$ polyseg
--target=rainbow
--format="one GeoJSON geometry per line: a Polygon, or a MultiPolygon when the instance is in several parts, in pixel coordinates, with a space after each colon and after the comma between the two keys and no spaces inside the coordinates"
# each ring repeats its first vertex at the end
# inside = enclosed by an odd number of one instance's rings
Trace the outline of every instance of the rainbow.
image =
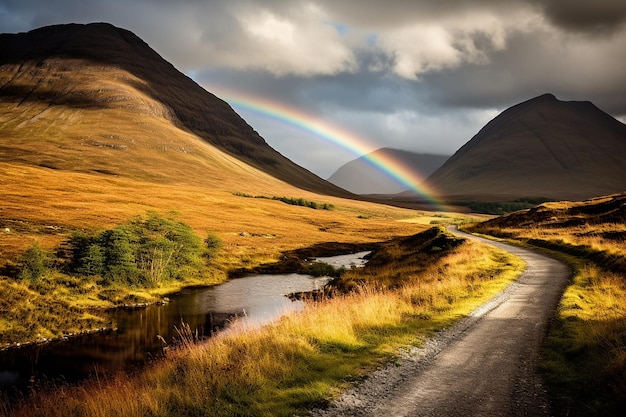
{"type": "Polygon", "coordinates": [[[376,148],[361,138],[346,131],[340,129],[318,118],[282,103],[264,98],[253,96],[211,85],[207,90],[212,92],[236,109],[247,111],[269,118],[319,138],[327,142],[344,149],[358,157],[362,157],[372,166],[378,169],[399,183],[416,193],[429,203],[435,205],[438,210],[446,210],[445,205],[435,197],[435,193],[424,184],[424,178],[396,159],[386,155],[370,154],[376,148]]]}

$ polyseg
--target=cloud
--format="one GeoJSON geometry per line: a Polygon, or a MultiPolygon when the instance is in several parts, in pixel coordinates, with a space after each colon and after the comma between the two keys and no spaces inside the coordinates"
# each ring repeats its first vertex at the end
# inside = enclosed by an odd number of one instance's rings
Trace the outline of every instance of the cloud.
{"type": "Polygon", "coordinates": [[[328,23],[327,18],[321,9],[311,4],[307,4],[300,9],[290,10],[290,13],[281,13],[258,6],[242,7],[236,17],[241,30],[241,40],[236,51],[231,54],[225,53],[221,62],[239,69],[263,69],[278,76],[288,74],[305,75],[326,75],[357,70],[353,50],[343,42],[341,31],[335,26],[328,23]]]}
{"type": "Polygon", "coordinates": [[[626,20],[626,3],[622,0],[601,0],[587,1],[553,0],[546,0],[544,1],[535,1],[543,10],[546,16],[554,25],[571,32],[578,32],[597,35],[609,35],[614,33],[623,27],[626,20]]]}
{"type": "Polygon", "coordinates": [[[507,48],[491,55],[491,64],[483,66],[467,65],[453,71],[433,73],[424,77],[423,84],[432,99],[441,105],[452,107],[479,108],[505,108],[518,102],[549,91],[562,100],[590,100],[604,110],[615,115],[626,115],[626,74],[624,63],[626,59],[626,32],[598,42],[593,39],[567,36],[553,29],[544,27],[529,33],[521,33],[511,37],[507,48]]]}
{"type": "Polygon", "coordinates": [[[486,15],[479,15],[472,18],[452,19],[442,22],[415,23],[401,28],[390,30],[379,35],[379,44],[383,51],[394,57],[393,72],[402,77],[410,79],[419,79],[421,74],[459,67],[464,64],[488,64],[490,52],[503,49],[506,45],[506,30],[503,24],[494,17],[486,15]]]}
{"type": "MultiPolygon", "coordinates": [[[[105,21],[134,32],[181,71],[193,76],[201,85],[217,85],[274,100],[301,110],[351,132],[378,147],[388,146],[419,152],[452,153],[500,111],[519,102],[550,91],[562,100],[591,100],[602,109],[626,121],[626,3],[621,0],[596,0],[592,2],[564,0],[484,0],[478,1],[456,0],[263,0],[182,0],[175,2],[163,0],[0,0],[0,27],[7,32],[18,32],[56,23],[105,21]]],[[[355,157],[310,137],[250,114],[242,115],[276,150],[325,177],[340,165],[355,157]]]]}

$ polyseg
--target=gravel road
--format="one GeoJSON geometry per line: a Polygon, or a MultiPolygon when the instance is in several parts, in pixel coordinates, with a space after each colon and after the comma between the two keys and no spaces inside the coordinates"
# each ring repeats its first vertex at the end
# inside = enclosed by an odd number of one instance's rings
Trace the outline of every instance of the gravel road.
{"type": "Polygon", "coordinates": [[[569,270],[565,264],[540,254],[517,247],[476,237],[451,229],[453,233],[468,238],[481,240],[519,256],[527,263],[527,268],[517,281],[466,319],[428,340],[424,347],[401,352],[399,361],[373,372],[365,380],[343,395],[328,409],[311,411],[313,416],[333,417],[338,416],[488,416],[550,416],[546,395],[536,371],[541,341],[545,334],[549,319],[556,307],[569,275],[569,270]]]}

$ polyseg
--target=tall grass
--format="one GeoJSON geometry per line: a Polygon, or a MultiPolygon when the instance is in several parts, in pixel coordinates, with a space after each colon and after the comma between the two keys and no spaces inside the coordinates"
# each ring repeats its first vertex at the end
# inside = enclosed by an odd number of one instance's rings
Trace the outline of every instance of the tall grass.
{"type": "Polygon", "coordinates": [[[571,284],[567,289],[560,303],[557,319],[547,338],[544,348],[543,372],[549,384],[557,415],[568,416],[620,416],[626,408],[626,277],[622,274],[608,273],[593,265],[585,265],[579,267],[571,284]]]}
{"type": "Polygon", "coordinates": [[[622,193],[583,202],[569,202],[547,203],[526,212],[515,213],[477,225],[474,230],[513,239],[546,249],[569,263],[574,271],[573,277],[561,300],[557,314],[544,344],[542,368],[550,394],[554,413],[559,416],[622,416],[626,407],[626,272],[624,268],[626,264],[626,204],[626,194],[622,193]]]}
{"type": "Polygon", "coordinates": [[[428,335],[467,314],[510,282],[524,267],[519,261],[495,249],[467,242],[434,262],[419,272],[403,270],[412,277],[395,288],[380,288],[366,283],[350,293],[309,302],[306,308],[260,328],[246,327],[240,324],[206,342],[190,343],[191,338],[143,371],[133,375],[121,375],[75,387],[55,387],[48,393],[39,393],[24,399],[10,409],[10,414],[16,416],[181,416],[209,415],[214,416],[283,416],[304,415],[307,408],[323,406],[352,380],[391,358],[399,347],[420,344],[428,335]],[[480,272],[485,265],[489,265],[491,273],[480,272]]]}

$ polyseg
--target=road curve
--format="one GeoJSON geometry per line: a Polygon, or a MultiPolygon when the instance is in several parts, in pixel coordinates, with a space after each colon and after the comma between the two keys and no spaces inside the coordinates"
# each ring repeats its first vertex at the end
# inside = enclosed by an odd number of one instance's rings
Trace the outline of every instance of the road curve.
{"type": "Polygon", "coordinates": [[[477,237],[452,229],[452,233],[491,244],[521,257],[528,265],[517,281],[466,319],[427,342],[423,348],[415,348],[405,354],[399,364],[392,364],[375,372],[360,384],[345,394],[327,410],[313,410],[312,415],[329,417],[334,416],[498,416],[546,416],[550,415],[547,399],[539,377],[536,373],[541,342],[546,332],[549,319],[557,306],[569,275],[568,267],[561,262],[526,249],[477,237]]]}

